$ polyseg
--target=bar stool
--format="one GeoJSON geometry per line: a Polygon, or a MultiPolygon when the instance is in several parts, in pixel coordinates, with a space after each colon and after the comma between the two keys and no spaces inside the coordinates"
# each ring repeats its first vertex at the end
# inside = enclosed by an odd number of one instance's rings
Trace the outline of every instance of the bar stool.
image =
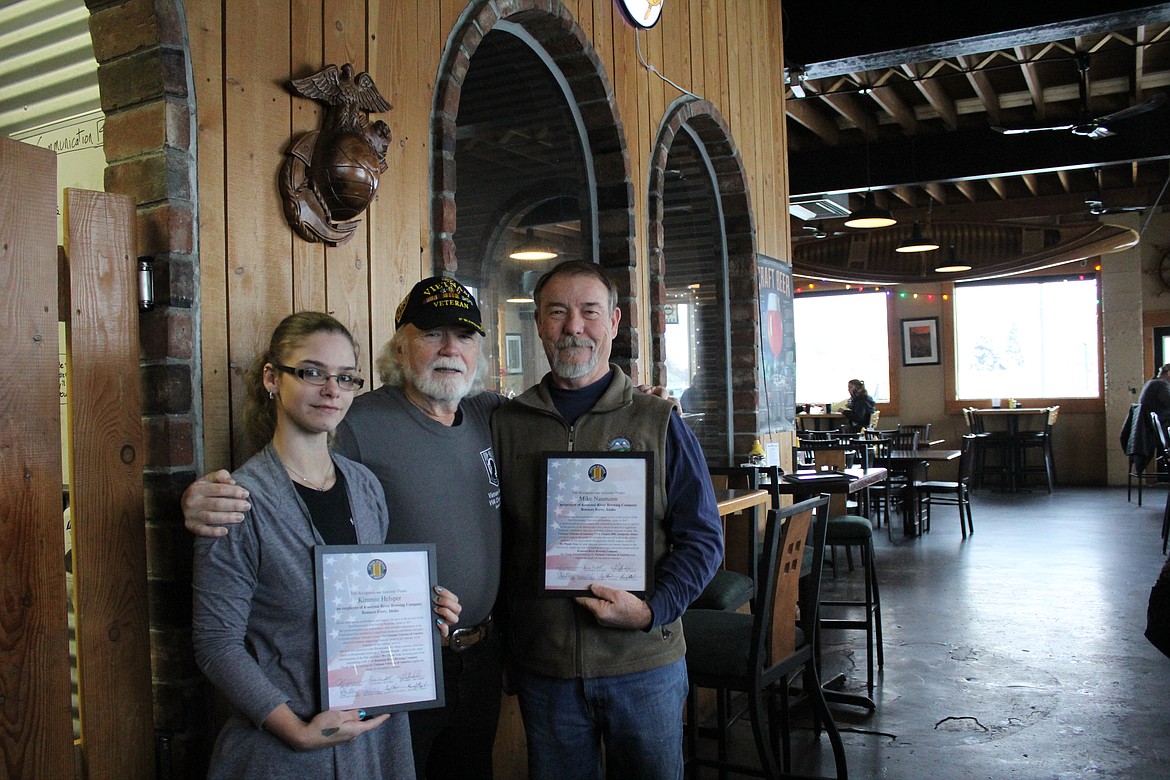
{"type": "Polygon", "coordinates": [[[1026,485],[1028,474],[1035,473],[1046,475],[1048,493],[1051,494],[1053,489],[1054,455],[1052,441],[1052,433],[1059,411],[1059,405],[1047,408],[1043,426],[1036,430],[1025,430],[1018,433],[1016,443],[1019,451],[1020,473],[1026,485]],[[1029,451],[1039,449],[1042,461],[1037,465],[1029,465],[1027,455],[1029,451]]]}

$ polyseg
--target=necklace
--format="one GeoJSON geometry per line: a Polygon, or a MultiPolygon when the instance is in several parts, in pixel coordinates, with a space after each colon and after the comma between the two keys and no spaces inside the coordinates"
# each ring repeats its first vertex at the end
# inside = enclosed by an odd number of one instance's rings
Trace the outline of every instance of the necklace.
{"type": "Polygon", "coordinates": [[[334,464],[330,460],[330,467],[320,485],[311,481],[299,473],[285,462],[284,467],[292,476],[318,492],[325,492],[327,489],[327,484],[334,473],[334,464]]]}

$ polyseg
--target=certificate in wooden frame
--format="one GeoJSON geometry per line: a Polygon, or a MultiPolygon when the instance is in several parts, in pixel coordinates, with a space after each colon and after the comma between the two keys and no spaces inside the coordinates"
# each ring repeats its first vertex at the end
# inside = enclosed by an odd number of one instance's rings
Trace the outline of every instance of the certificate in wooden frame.
{"type": "Polygon", "coordinates": [[[929,318],[907,319],[900,320],[902,339],[903,366],[940,364],[941,360],[939,348],[939,318],[934,316],[929,318]]]}

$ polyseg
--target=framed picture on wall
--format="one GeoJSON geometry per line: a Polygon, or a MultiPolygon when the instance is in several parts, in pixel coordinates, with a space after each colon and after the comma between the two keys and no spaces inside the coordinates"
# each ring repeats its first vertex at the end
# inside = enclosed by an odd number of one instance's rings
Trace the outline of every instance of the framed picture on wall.
{"type": "Polygon", "coordinates": [[[937,364],[941,362],[939,347],[938,324],[940,320],[936,317],[931,318],[909,319],[900,319],[902,338],[903,366],[937,364]]]}
{"type": "Polygon", "coordinates": [[[510,333],[505,335],[505,370],[507,374],[519,374],[523,372],[522,349],[521,334],[510,333]]]}

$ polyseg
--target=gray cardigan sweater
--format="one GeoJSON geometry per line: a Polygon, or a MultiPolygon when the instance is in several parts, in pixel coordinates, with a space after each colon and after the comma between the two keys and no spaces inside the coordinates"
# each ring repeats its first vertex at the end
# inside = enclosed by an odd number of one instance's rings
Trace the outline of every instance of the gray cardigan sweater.
{"type": "MultiPolygon", "coordinates": [[[[239,484],[249,489],[252,508],[242,524],[229,526],[226,537],[198,538],[195,543],[193,632],[196,661],[209,680],[230,700],[237,712],[222,729],[211,762],[211,777],[289,776],[316,777],[414,777],[406,713],[397,713],[378,728],[336,748],[297,753],[260,725],[283,702],[306,722],[319,712],[313,547],[323,543],[271,443],[232,475],[239,484]]],[[[332,459],[344,477],[359,544],[383,543],[389,523],[382,487],[367,469],[335,453],[332,459]]]]}

